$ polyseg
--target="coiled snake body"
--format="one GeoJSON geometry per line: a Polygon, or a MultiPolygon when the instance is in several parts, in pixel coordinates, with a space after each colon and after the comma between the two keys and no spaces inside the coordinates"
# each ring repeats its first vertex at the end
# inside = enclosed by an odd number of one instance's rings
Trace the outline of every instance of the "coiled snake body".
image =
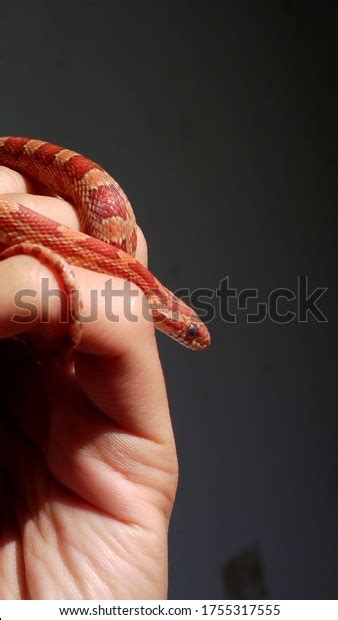
{"type": "MultiPolygon", "coordinates": [[[[72,151],[40,140],[15,137],[2,137],[0,141],[0,164],[13,169],[42,184],[49,193],[55,194],[72,203],[78,211],[82,232],[77,232],[35,212],[22,205],[0,197],[0,249],[4,250],[2,258],[22,253],[31,255],[56,268],[70,297],[76,286],[67,272],[64,262],[127,280],[138,286],[149,300],[151,312],[156,327],[189,348],[197,350],[206,348],[210,342],[209,332],[195,312],[166,288],[139,262],[134,257],[137,239],[135,217],[128,199],[123,191],[113,178],[99,166],[83,156],[72,151]]],[[[73,319],[71,326],[71,348],[79,343],[81,327],[77,319],[73,319]]]]}

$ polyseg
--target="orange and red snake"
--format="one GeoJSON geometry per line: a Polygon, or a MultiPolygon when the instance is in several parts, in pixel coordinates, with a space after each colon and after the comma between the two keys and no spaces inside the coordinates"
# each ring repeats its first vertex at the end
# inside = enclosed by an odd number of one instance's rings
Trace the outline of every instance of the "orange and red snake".
{"type": "Polygon", "coordinates": [[[68,346],[71,350],[78,345],[81,335],[81,327],[74,275],[69,265],[74,265],[105,274],[118,277],[133,283],[147,296],[155,326],[169,336],[193,350],[205,349],[210,344],[210,335],[205,325],[193,310],[160,283],[158,279],[134,257],[137,240],[135,217],[128,198],[115,180],[100,166],[78,153],[41,140],[18,137],[2,137],[0,141],[0,165],[10,168],[41,184],[49,194],[54,194],[72,203],[79,214],[81,232],[77,232],[35,212],[21,204],[0,197],[0,248],[3,252],[1,258],[22,254],[30,255],[51,266],[58,274],[70,302],[68,346]]]}

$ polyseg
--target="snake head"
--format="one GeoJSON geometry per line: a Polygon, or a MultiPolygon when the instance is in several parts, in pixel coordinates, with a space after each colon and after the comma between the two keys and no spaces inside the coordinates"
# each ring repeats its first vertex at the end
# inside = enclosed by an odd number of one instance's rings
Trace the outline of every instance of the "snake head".
{"type": "Polygon", "coordinates": [[[193,350],[201,350],[207,348],[211,341],[210,335],[206,326],[196,313],[182,300],[173,295],[169,290],[162,287],[162,296],[165,295],[165,302],[159,305],[158,298],[156,304],[152,306],[152,313],[157,328],[168,336],[179,342],[185,346],[193,350]]]}

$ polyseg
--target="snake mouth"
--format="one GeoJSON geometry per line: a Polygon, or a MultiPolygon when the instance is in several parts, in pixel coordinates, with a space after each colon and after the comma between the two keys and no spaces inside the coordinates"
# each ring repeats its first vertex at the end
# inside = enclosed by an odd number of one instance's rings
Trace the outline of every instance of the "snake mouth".
{"type": "Polygon", "coordinates": [[[184,338],[175,338],[174,336],[172,337],[179,341],[182,345],[191,350],[198,351],[206,349],[209,347],[211,340],[210,336],[206,339],[205,337],[203,340],[197,339],[191,341],[184,338]]]}

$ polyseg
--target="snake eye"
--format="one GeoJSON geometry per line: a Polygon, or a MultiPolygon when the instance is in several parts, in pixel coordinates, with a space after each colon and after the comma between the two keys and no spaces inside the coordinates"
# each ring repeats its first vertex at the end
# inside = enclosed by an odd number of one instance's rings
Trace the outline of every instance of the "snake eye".
{"type": "Polygon", "coordinates": [[[190,339],[192,339],[196,337],[198,333],[198,328],[195,324],[191,324],[187,327],[186,332],[186,336],[190,339]]]}

